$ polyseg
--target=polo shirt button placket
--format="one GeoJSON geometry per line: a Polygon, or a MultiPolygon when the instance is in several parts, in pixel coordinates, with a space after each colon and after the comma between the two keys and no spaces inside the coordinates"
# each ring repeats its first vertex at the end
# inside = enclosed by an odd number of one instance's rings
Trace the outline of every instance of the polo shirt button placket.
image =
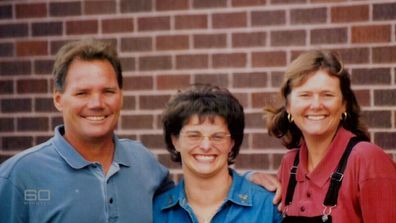
{"type": "Polygon", "coordinates": [[[301,212],[304,212],[305,211],[305,207],[303,206],[301,206],[300,209],[301,212]]]}

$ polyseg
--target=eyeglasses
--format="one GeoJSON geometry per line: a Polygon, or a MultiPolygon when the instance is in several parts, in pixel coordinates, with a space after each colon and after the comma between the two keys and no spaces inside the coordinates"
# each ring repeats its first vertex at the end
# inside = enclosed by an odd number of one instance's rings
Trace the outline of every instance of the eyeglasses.
{"type": "Polygon", "coordinates": [[[223,132],[214,133],[214,134],[207,136],[208,135],[204,135],[199,132],[184,132],[186,133],[181,132],[180,135],[185,140],[190,144],[195,145],[201,143],[204,139],[206,136],[210,142],[214,144],[222,144],[227,142],[228,137],[232,136],[231,135],[227,133],[223,132]]]}

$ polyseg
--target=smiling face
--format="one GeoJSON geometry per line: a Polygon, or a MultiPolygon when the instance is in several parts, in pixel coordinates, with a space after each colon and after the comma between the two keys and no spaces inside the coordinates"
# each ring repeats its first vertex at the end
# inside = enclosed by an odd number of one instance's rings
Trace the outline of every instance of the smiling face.
{"type": "Polygon", "coordinates": [[[291,93],[288,97],[287,112],[291,114],[297,127],[300,129],[305,139],[314,137],[317,139],[321,139],[329,137],[333,137],[339,125],[342,113],[346,111],[346,108],[340,87],[339,78],[329,75],[326,71],[318,70],[307,77],[302,83],[292,87],[291,93]]]}
{"type": "Polygon", "coordinates": [[[64,137],[71,143],[104,141],[107,140],[112,140],[112,135],[117,123],[122,105],[122,92],[117,82],[115,71],[111,65],[107,60],[93,60],[87,61],[76,59],[70,64],[65,82],[65,87],[63,92],[55,91],[54,96],[54,102],[57,109],[62,112],[65,128],[65,133],[64,137]]]}
{"type": "Polygon", "coordinates": [[[230,135],[225,119],[219,116],[214,116],[213,119],[207,118],[200,122],[198,115],[193,115],[183,127],[178,137],[174,136],[172,137],[172,141],[177,151],[180,152],[181,156],[183,172],[186,177],[193,176],[203,177],[205,178],[214,176],[218,174],[228,174],[228,158],[234,143],[230,136],[230,135]],[[201,136],[206,136],[201,140],[196,140],[201,136]]]}

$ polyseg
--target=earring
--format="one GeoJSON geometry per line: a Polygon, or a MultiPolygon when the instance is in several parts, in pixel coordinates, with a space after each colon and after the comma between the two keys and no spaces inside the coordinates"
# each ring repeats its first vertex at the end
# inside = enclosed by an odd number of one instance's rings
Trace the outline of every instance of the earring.
{"type": "Polygon", "coordinates": [[[291,123],[294,121],[293,118],[290,113],[287,114],[287,118],[290,124],[291,123]]]}
{"type": "Polygon", "coordinates": [[[348,113],[347,112],[343,112],[341,115],[341,120],[345,121],[347,119],[348,115],[348,113]]]}

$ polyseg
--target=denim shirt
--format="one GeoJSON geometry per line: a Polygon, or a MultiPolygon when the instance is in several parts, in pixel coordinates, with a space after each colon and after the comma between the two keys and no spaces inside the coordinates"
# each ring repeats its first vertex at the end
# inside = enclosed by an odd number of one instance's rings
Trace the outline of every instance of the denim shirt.
{"type": "Polygon", "coordinates": [[[102,171],[102,167],[99,163],[86,161],[62,136],[64,131],[63,126],[55,128],[55,136],[44,143],[22,152],[11,158],[0,165],[0,223],[37,223],[50,222],[69,223],[73,222],[84,223],[136,222],[143,223],[152,223],[152,202],[155,192],[169,182],[167,177],[168,173],[167,169],[158,163],[154,155],[141,144],[131,140],[112,137],[115,144],[114,158],[107,175],[102,171]]]}
{"type": "MultiPolygon", "coordinates": [[[[250,182],[236,173],[234,170],[230,170],[232,177],[232,184],[229,192],[226,198],[212,219],[210,223],[225,223],[236,222],[240,223],[271,222],[281,222],[282,218],[276,207],[272,204],[273,194],[258,186],[250,182]]],[[[198,223],[198,220],[187,200],[184,189],[184,181],[182,180],[176,187],[166,192],[155,197],[153,215],[154,223],[172,223],[176,222],[191,223],[198,223]]]]}

